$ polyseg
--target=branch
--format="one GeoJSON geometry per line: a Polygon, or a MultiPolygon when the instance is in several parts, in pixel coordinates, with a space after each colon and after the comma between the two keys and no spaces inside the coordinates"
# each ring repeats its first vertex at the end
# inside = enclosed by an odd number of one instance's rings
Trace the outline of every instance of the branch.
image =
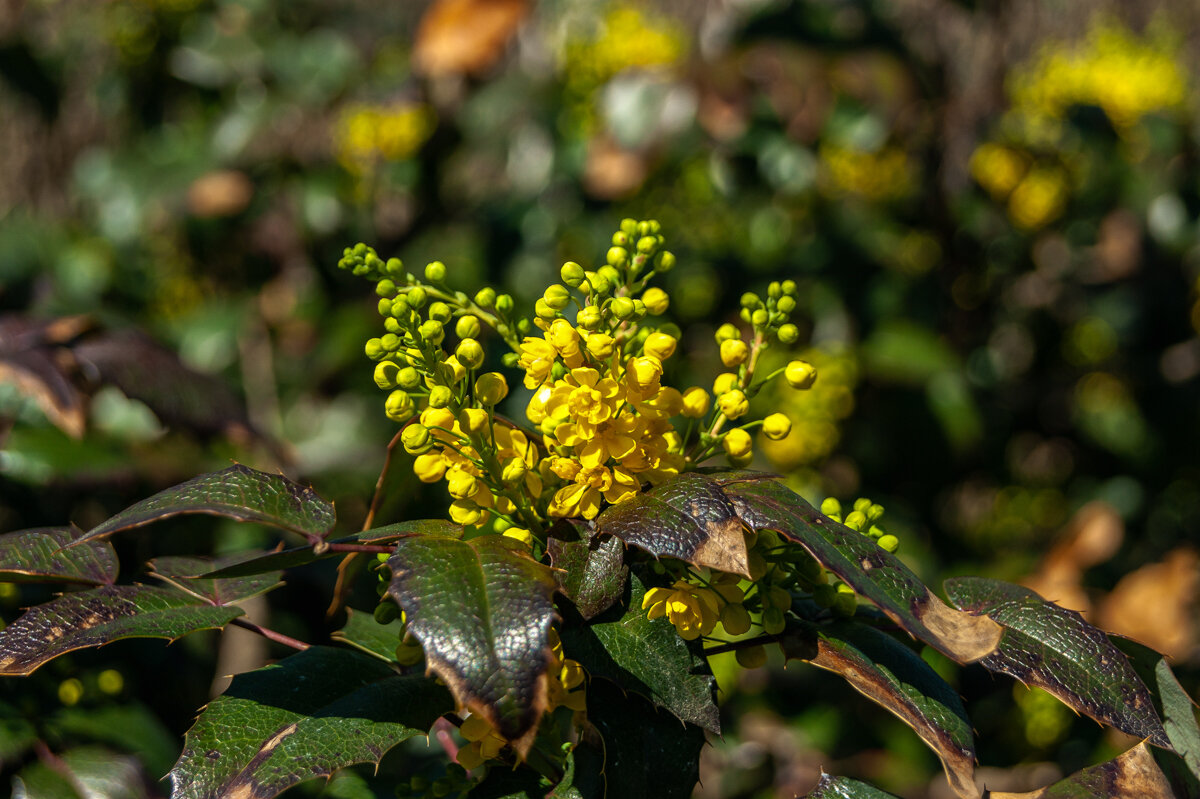
{"type": "Polygon", "coordinates": [[[273,630],[262,626],[243,618],[239,617],[232,620],[232,624],[256,633],[270,640],[290,647],[300,651],[308,649],[310,645],[273,630]]]}

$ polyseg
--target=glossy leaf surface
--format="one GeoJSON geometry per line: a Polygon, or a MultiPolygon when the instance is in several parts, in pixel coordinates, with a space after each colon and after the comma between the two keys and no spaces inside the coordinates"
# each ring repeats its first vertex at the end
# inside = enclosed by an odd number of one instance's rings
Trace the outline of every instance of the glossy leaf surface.
{"type": "Polygon", "coordinates": [[[563,521],[553,529],[547,543],[547,547],[560,591],[572,601],[584,619],[590,619],[610,608],[623,595],[629,572],[624,562],[625,544],[615,537],[594,535],[587,524],[574,521],[563,521]]]}
{"type": "Polygon", "coordinates": [[[403,625],[398,618],[386,624],[381,624],[375,620],[372,614],[347,608],[348,617],[345,626],[331,634],[333,638],[366,653],[388,662],[396,662],[395,651],[400,642],[403,625]]]}
{"type": "Polygon", "coordinates": [[[232,605],[271,590],[281,585],[280,579],[282,575],[280,571],[268,572],[244,577],[215,579],[192,577],[188,575],[213,571],[226,559],[217,559],[181,556],[158,557],[151,562],[152,574],[186,592],[202,598],[215,605],[232,605]]]}
{"type": "Polygon", "coordinates": [[[897,799],[894,795],[882,791],[868,784],[859,781],[833,775],[822,773],[817,786],[807,795],[807,799],[897,799]]]}
{"type": "Polygon", "coordinates": [[[1039,790],[1023,793],[993,792],[987,794],[989,799],[1176,799],[1175,795],[1149,749],[1143,742],[1109,762],[1086,768],[1058,782],[1039,790]]]}
{"type": "Polygon", "coordinates": [[[0,535],[0,580],[19,581],[56,581],[98,585],[112,585],[118,576],[118,564],[112,545],[104,541],[92,541],[79,546],[65,548],[82,535],[82,531],[72,527],[52,527],[24,530],[0,535]]]}

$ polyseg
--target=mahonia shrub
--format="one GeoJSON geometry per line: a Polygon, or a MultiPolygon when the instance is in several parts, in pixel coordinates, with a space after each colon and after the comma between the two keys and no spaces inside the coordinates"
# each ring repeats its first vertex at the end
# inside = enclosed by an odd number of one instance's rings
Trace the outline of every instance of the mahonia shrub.
{"type": "MultiPolygon", "coordinates": [[[[767,349],[797,343],[795,284],[787,280],[741,298],[741,324],[718,327],[711,387],[670,384],[683,332],[663,318],[671,299],[653,280],[676,264],[657,222],[626,219],[595,270],[569,261],[526,316],[511,296],[484,286],[472,295],[449,287],[444,263],[430,262],[419,276],[362,243],[346,250],[339,266],[374,283],[383,332],[365,343],[387,416],[401,426],[388,450],[403,448],[418,480],[446,488],[444,518],[409,520],[338,533],[333,507],[308,486],[239,465],[167,489],[87,531],[66,527],[19,531],[0,537],[0,577],[83,585],[28,611],[0,633],[0,673],[24,676],[61,654],[130,637],[176,638],[201,629],[239,625],[297,651],[264,668],[236,676],[228,690],[203,708],[170,775],[173,797],[267,797],[355,763],[377,763],[397,743],[438,730],[447,763],[438,775],[416,774],[395,788],[397,796],[685,798],[693,792],[705,739],[721,732],[709,657],[733,651],[740,668],[761,668],[770,654],[830,670],[905,722],[935,752],[957,797],[982,797],[972,725],[960,698],[921,657],[921,646],[1017,679],[1140,742],[1112,761],[1075,774],[1050,789],[1056,795],[1195,796],[1200,738],[1192,705],[1161,656],[1127,641],[1114,642],[1080,617],[1017,585],[966,576],[945,583],[945,602],[894,555],[901,541],[881,526],[884,509],[865,497],[847,504],[829,497],[816,509],[770,474],[750,471],[756,432],[770,442],[797,435],[788,416],[760,403],[818,383],[817,370],[805,360],[762,358],[767,349]],[[221,559],[156,557],[151,572],[163,585],[120,584],[110,535],[185,513],[207,513],[275,526],[303,543],[221,559]],[[353,579],[373,579],[380,600],[370,613],[348,608],[344,627],[327,642],[311,645],[245,620],[241,604],[277,585],[284,570],[342,556],[337,604],[353,579]]],[[[880,791],[854,780],[824,774],[813,797],[878,797],[880,791]]]]}

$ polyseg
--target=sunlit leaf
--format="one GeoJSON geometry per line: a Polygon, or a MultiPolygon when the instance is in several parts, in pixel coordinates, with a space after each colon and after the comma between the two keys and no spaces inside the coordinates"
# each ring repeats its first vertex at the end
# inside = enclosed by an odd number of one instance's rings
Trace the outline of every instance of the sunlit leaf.
{"type": "Polygon", "coordinates": [[[1148,747],[1143,742],[1109,762],[1083,769],[1065,779],[1039,790],[1024,793],[988,792],[988,799],[1177,799],[1148,747]]]}
{"type": "Polygon", "coordinates": [[[132,586],[107,586],[70,593],[30,609],[0,632],[0,675],[28,675],[47,661],[73,650],[99,646],[124,638],[145,637],[176,639],[198,630],[220,628],[244,613],[240,608],[216,607],[173,590],[138,585],[132,586]]]}
{"type": "Polygon", "coordinates": [[[806,799],[897,799],[894,795],[884,792],[865,783],[847,778],[834,776],[822,772],[819,782],[812,792],[806,795],[806,799]]]}
{"type": "Polygon", "coordinates": [[[56,757],[53,765],[39,761],[23,769],[14,780],[13,799],[92,799],[97,796],[106,799],[144,799],[148,796],[145,786],[147,780],[136,758],[117,754],[99,747],[88,746],[72,749],[56,757]]]}
{"type": "Polygon", "coordinates": [[[56,581],[100,585],[112,585],[118,576],[118,563],[111,544],[104,541],[93,541],[79,546],[64,548],[83,534],[73,526],[24,530],[0,535],[0,580],[17,581],[56,581]]]}
{"type": "Polygon", "coordinates": [[[467,541],[429,536],[401,538],[389,563],[394,575],[388,591],[407,614],[410,632],[422,643],[429,668],[446,682],[460,707],[480,713],[520,750],[532,743],[532,733],[546,705],[545,673],[548,661],[548,632],[555,612],[550,600],[556,585],[550,568],[534,561],[517,541],[500,536],[482,536],[467,541]]]}
{"type": "Polygon", "coordinates": [[[183,752],[171,774],[173,799],[213,799],[229,797],[267,799],[300,782],[331,775],[335,770],[358,762],[377,763],[390,748],[415,735],[426,735],[435,720],[453,707],[449,694],[432,680],[420,675],[400,676],[379,660],[347,650],[312,646],[267,668],[236,675],[226,692],[209,703],[186,736],[183,752]]]}

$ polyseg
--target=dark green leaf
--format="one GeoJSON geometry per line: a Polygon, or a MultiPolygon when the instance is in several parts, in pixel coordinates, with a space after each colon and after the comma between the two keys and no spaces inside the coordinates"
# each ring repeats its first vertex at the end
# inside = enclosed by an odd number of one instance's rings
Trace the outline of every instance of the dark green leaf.
{"type": "Polygon", "coordinates": [[[318,496],[312,488],[300,485],[283,476],[260,472],[241,465],[235,465],[221,471],[202,475],[163,491],[126,509],[88,532],[79,542],[91,540],[181,514],[210,514],[247,522],[258,522],[301,534],[311,541],[319,541],[332,529],[335,519],[333,506],[318,496]]]}
{"type": "Polygon", "coordinates": [[[686,473],[653,489],[611,507],[598,516],[594,524],[598,533],[612,536],[657,556],[668,556],[701,566],[749,576],[746,547],[742,521],[738,516],[733,505],[721,489],[710,477],[695,473],[686,473]]]}
{"type": "Polygon", "coordinates": [[[470,790],[469,799],[544,799],[546,790],[537,773],[528,768],[513,769],[503,766],[498,766],[489,769],[485,778],[475,787],[470,790]]]}
{"type": "Polygon", "coordinates": [[[1156,746],[1171,746],[1148,691],[1125,655],[1102,632],[1085,622],[1080,614],[1045,601],[1032,590],[1000,581],[981,578],[965,577],[948,580],[945,585],[949,597],[961,610],[986,615],[1003,626],[1004,633],[997,650],[979,661],[985,668],[1015,677],[1026,684],[1041,687],[1078,711],[1133,736],[1150,739],[1156,746]]]}
{"type": "Polygon", "coordinates": [[[866,783],[842,777],[836,777],[822,772],[819,782],[814,790],[807,795],[807,799],[897,799],[894,795],[886,793],[866,783]]]}
{"type": "Polygon", "coordinates": [[[153,637],[173,640],[198,630],[220,628],[244,613],[238,608],[214,607],[173,590],[143,586],[104,586],[98,588],[71,593],[30,609],[0,633],[0,674],[13,675],[29,674],[50,659],[80,648],[100,646],[119,639],[134,637],[153,637]]]}
{"type": "Polygon", "coordinates": [[[18,714],[15,708],[5,702],[0,702],[0,772],[13,763],[38,740],[37,732],[32,723],[18,714]]]}
{"type": "Polygon", "coordinates": [[[624,560],[625,544],[615,537],[593,535],[588,525],[572,520],[564,520],[551,531],[547,546],[560,591],[570,599],[585,619],[590,619],[611,607],[623,594],[628,573],[624,560]]]}
{"type": "MultiPolygon", "coordinates": [[[[206,577],[235,577],[297,567],[328,558],[344,557],[346,552],[326,551],[323,547],[304,546],[278,551],[256,554],[207,573],[196,575],[206,577]]],[[[329,544],[340,543],[387,545],[403,537],[414,535],[427,535],[458,538],[462,532],[462,527],[445,520],[419,520],[394,524],[328,540],[329,544]]]]}
{"type": "Polygon", "coordinates": [[[671,714],[656,711],[648,701],[633,693],[626,693],[614,683],[604,679],[592,679],[588,685],[588,720],[600,737],[597,746],[581,745],[575,751],[576,785],[605,784],[605,792],[583,790],[584,795],[626,799],[689,799],[698,780],[700,752],[705,743],[704,731],[694,725],[682,724],[671,714]]]}
{"type": "Polygon", "coordinates": [[[1179,754],[1196,777],[1200,779],[1200,727],[1197,723],[1195,704],[1179,684],[1165,658],[1159,660],[1155,670],[1158,691],[1163,705],[1164,721],[1164,729],[1175,751],[1179,754]]]}
{"type": "Polygon", "coordinates": [[[1109,762],[1086,768],[1061,781],[1039,790],[1026,793],[991,792],[988,799],[1177,799],[1148,747],[1143,742],[1109,762]]]}
{"type": "Polygon", "coordinates": [[[425,536],[400,539],[389,565],[394,575],[388,591],[407,614],[410,632],[422,643],[429,668],[445,681],[460,706],[482,714],[504,737],[517,742],[518,750],[529,745],[546,703],[546,686],[541,677],[546,670],[549,656],[548,633],[554,614],[551,598],[556,585],[550,568],[534,561],[519,543],[502,536],[488,535],[466,541],[425,536]]]}
{"type": "Polygon", "coordinates": [[[851,530],[821,514],[801,497],[777,481],[746,472],[706,478],[722,488],[746,525],[755,530],[770,529],[801,545],[820,563],[854,589],[858,595],[869,600],[911,635],[933,646],[960,663],[972,662],[994,650],[1000,634],[999,626],[985,618],[955,611],[939,600],[903,562],[877,545],[873,539],[851,530]]]}
{"type": "Polygon", "coordinates": [[[333,638],[388,662],[396,662],[395,650],[400,642],[403,625],[398,618],[385,625],[376,621],[371,613],[366,613],[347,608],[348,617],[345,626],[332,634],[333,638]]]}
{"type": "Polygon", "coordinates": [[[53,729],[62,734],[85,738],[135,754],[152,777],[156,779],[166,774],[178,755],[177,737],[163,725],[161,721],[142,704],[133,703],[92,708],[73,707],[60,710],[50,720],[53,729]]]}
{"type": "Polygon", "coordinates": [[[425,735],[438,717],[453,708],[449,694],[430,679],[419,675],[399,676],[383,662],[351,651],[325,647],[312,647],[268,667],[235,676],[227,692],[210,702],[187,734],[182,755],[171,773],[174,799],[212,799],[230,797],[241,799],[267,799],[302,781],[330,775],[337,769],[361,761],[377,763],[390,748],[414,735],[425,735]]]}
{"type": "Polygon", "coordinates": [[[913,729],[940,758],[951,786],[960,797],[977,797],[974,779],[975,752],[971,724],[957,694],[912,650],[882,632],[852,622],[839,622],[818,628],[814,625],[808,627],[807,634],[816,638],[817,652],[809,661],[844,677],[855,689],[893,713],[913,729]]]}
{"type": "Polygon", "coordinates": [[[180,589],[217,605],[232,605],[261,594],[280,586],[281,571],[269,572],[240,578],[214,579],[191,577],[187,575],[216,571],[228,558],[217,559],[182,556],[158,557],[151,562],[152,575],[180,589]]]}
{"type": "Polygon", "coordinates": [[[637,692],[682,720],[716,733],[720,733],[719,714],[715,699],[716,685],[702,653],[699,641],[689,643],[680,638],[674,626],[664,618],[650,620],[640,606],[646,589],[636,576],[631,576],[628,608],[618,607],[588,623],[568,616],[560,631],[565,655],[578,661],[591,676],[610,679],[627,691],[637,692]]]}
{"type": "Polygon", "coordinates": [[[98,585],[112,585],[117,578],[118,566],[114,551],[108,542],[94,541],[79,546],[63,549],[82,535],[82,531],[72,527],[31,529],[0,535],[0,580],[13,581],[59,581],[98,585]]]}

